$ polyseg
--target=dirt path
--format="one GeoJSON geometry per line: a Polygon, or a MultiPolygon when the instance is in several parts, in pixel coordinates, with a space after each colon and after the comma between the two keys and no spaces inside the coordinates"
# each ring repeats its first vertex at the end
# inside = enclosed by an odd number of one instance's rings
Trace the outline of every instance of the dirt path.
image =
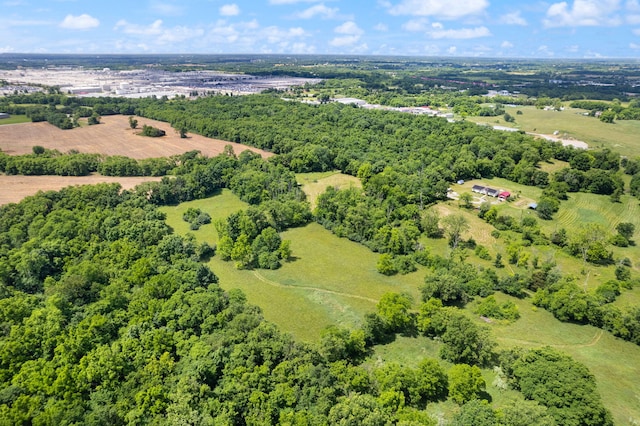
{"type": "Polygon", "coordinates": [[[279,283],[269,280],[265,277],[261,275],[258,271],[254,271],[253,273],[255,277],[264,283],[271,286],[281,288],[306,290],[335,295],[358,299],[378,304],[378,300],[362,296],[319,288],[310,286],[303,286],[287,285],[279,283]]]}
{"type": "MultiPolygon", "coordinates": [[[[589,343],[581,344],[555,344],[557,345],[549,344],[543,346],[549,346],[555,348],[582,348],[595,346],[600,340],[604,334],[604,330],[598,330],[592,339],[589,343]]],[[[497,340],[502,341],[515,343],[523,345],[541,345],[540,342],[531,341],[501,337],[497,337],[497,340]]]]}

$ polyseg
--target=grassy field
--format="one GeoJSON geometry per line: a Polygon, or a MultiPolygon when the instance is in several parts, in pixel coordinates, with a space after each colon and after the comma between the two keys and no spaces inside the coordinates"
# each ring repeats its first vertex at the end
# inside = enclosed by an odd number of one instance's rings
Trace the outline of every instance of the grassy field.
{"type": "Polygon", "coordinates": [[[27,123],[32,121],[25,115],[12,115],[8,118],[4,119],[0,119],[0,125],[16,124],[23,123],[27,123]]]}
{"type": "MultiPolygon", "coordinates": [[[[549,221],[538,219],[542,231],[547,235],[563,227],[567,230],[569,237],[579,231],[585,223],[596,223],[602,225],[612,235],[616,233],[615,228],[619,222],[630,222],[636,226],[637,235],[640,235],[640,205],[636,198],[623,194],[620,203],[612,203],[607,196],[584,193],[569,193],[569,199],[561,202],[559,211],[554,215],[554,219],[549,221]]],[[[494,188],[506,189],[519,197],[513,202],[494,202],[500,213],[510,215],[519,220],[526,215],[533,215],[537,218],[534,212],[528,208],[529,203],[539,200],[542,192],[540,188],[517,184],[501,178],[467,181],[462,185],[453,185],[452,189],[460,194],[467,192],[471,193],[471,187],[475,184],[487,185],[494,188]]],[[[613,266],[583,265],[582,261],[553,246],[536,246],[532,248],[541,259],[552,258],[557,262],[561,272],[575,275],[583,279],[591,289],[604,281],[615,278],[613,266]],[[583,270],[587,271],[586,275],[582,274],[583,270]]],[[[443,214],[459,212],[465,215],[471,226],[473,238],[479,243],[487,246],[493,255],[500,250],[503,254],[508,242],[505,238],[494,239],[490,234],[493,228],[477,217],[477,212],[459,208],[457,201],[449,201],[435,207],[443,214]]],[[[640,245],[624,248],[610,247],[616,259],[629,258],[634,263],[633,268],[636,272],[640,272],[640,245]]],[[[494,200],[489,197],[484,198],[494,200]]]]}
{"type": "Polygon", "coordinates": [[[360,180],[353,176],[347,175],[334,171],[329,172],[315,173],[304,173],[296,174],[297,181],[302,184],[303,191],[307,194],[308,200],[311,204],[312,209],[315,208],[317,197],[325,191],[327,187],[332,186],[341,189],[352,187],[356,187],[360,188],[362,186],[360,180]]]}
{"type": "MultiPolygon", "coordinates": [[[[301,340],[314,341],[318,339],[321,330],[332,323],[353,327],[360,324],[365,314],[374,311],[378,299],[386,292],[407,292],[419,300],[418,288],[422,283],[424,272],[419,271],[405,276],[387,277],[376,272],[377,255],[363,246],[335,236],[317,224],[313,223],[305,227],[292,229],[283,233],[281,237],[292,241],[293,261],[284,264],[282,268],[276,271],[263,270],[245,271],[235,269],[232,262],[225,262],[216,257],[211,258],[210,267],[220,278],[221,286],[226,290],[238,288],[244,291],[250,303],[261,307],[266,318],[301,340]]],[[[198,208],[210,214],[214,221],[247,206],[229,191],[223,190],[220,195],[161,209],[167,216],[167,223],[179,234],[193,233],[198,241],[216,242],[218,237],[213,224],[203,226],[197,231],[190,231],[187,223],[182,220],[182,215],[189,207],[198,208]]]]}
{"type": "MultiPolygon", "coordinates": [[[[374,311],[377,300],[387,291],[410,293],[419,302],[419,289],[426,271],[422,270],[405,276],[385,277],[375,271],[377,255],[360,245],[338,237],[316,224],[283,232],[283,238],[291,240],[294,259],[278,270],[239,271],[235,269],[232,262],[223,262],[217,256],[211,259],[209,265],[220,278],[220,284],[225,289],[239,288],[245,292],[249,302],[261,307],[266,318],[300,341],[316,342],[323,328],[331,324],[354,327],[360,324],[365,313],[374,311]]],[[[618,339],[594,327],[560,322],[547,312],[532,306],[529,299],[521,300],[497,293],[498,301],[513,300],[519,307],[521,318],[512,324],[496,322],[488,324],[501,348],[552,346],[567,353],[587,366],[597,379],[599,390],[607,407],[612,411],[616,424],[632,424],[640,420],[640,347],[618,339]]],[[[193,232],[198,241],[216,242],[218,238],[213,225],[206,225],[197,231],[190,231],[187,223],[182,220],[182,214],[190,207],[197,207],[209,213],[215,220],[247,206],[227,190],[223,190],[220,194],[210,198],[162,208],[167,215],[167,221],[177,233],[193,232]]],[[[367,369],[390,361],[413,367],[424,357],[437,357],[440,343],[424,338],[399,337],[393,343],[376,347],[364,365],[367,369]]],[[[472,226],[474,238],[494,252],[502,250],[504,236],[496,240],[490,235],[491,228],[476,217],[476,212],[459,208],[457,200],[436,205],[442,214],[461,212],[466,215],[472,226]]],[[[565,206],[570,209],[585,204],[584,210],[575,218],[576,224],[570,229],[576,229],[583,216],[618,214],[625,220],[634,216],[634,210],[625,213],[629,206],[612,205],[613,213],[608,213],[608,197],[599,197],[606,202],[599,203],[588,194],[572,194],[574,205],[565,206]]],[[[506,212],[529,214],[525,204],[539,195],[540,189],[525,187],[498,178],[483,183],[521,193],[521,198],[513,203],[502,203],[499,208],[506,212]]],[[[496,374],[491,370],[483,370],[488,385],[487,390],[496,407],[516,394],[512,391],[500,390],[492,384],[496,374]]],[[[446,418],[457,410],[457,405],[448,402],[429,405],[428,409],[435,417],[446,418]]],[[[446,256],[448,248],[444,239],[424,241],[432,252],[446,256]]],[[[619,303],[629,304],[638,303],[640,292],[635,290],[623,293],[619,303]]],[[[581,262],[561,253],[556,253],[559,266],[574,264],[581,266],[581,262]]],[[[479,324],[487,324],[472,314],[473,302],[466,310],[479,324]]],[[[490,264],[470,256],[468,262],[480,265],[490,264]]],[[[464,187],[454,186],[454,190],[462,192],[474,182],[467,182],[464,187]]],[[[334,175],[316,177],[317,182],[334,175]]],[[[603,272],[601,278],[609,278],[603,272]]]]}
{"type": "Polygon", "coordinates": [[[480,123],[513,127],[529,132],[552,135],[555,131],[559,131],[559,137],[567,137],[586,142],[590,148],[598,148],[607,147],[629,157],[640,156],[640,121],[631,120],[617,121],[613,124],[606,124],[593,117],[585,117],[582,110],[567,108],[563,111],[544,111],[531,106],[520,106],[513,108],[507,108],[506,111],[516,119],[515,123],[506,123],[502,117],[468,117],[467,120],[480,123]],[[521,115],[516,115],[517,110],[523,111],[521,115]]]}

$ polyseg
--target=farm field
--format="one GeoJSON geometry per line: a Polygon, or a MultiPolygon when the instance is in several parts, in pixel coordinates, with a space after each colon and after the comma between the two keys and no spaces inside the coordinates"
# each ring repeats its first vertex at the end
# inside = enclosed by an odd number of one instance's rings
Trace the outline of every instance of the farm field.
{"type": "Polygon", "coordinates": [[[613,124],[606,124],[595,118],[582,115],[585,110],[567,108],[563,111],[544,111],[531,106],[518,106],[513,108],[505,108],[507,112],[515,118],[515,123],[508,123],[501,117],[469,117],[465,119],[478,123],[485,123],[492,126],[497,125],[517,128],[525,131],[548,135],[552,135],[556,131],[560,132],[558,137],[570,138],[586,142],[590,148],[610,148],[623,155],[631,157],[640,156],[640,121],[630,120],[617,121],[613,124]],[[522,115],[516,115],[517,110],[522,111],[522,115]]]}
{"type": "Polygon", "coordinates": [[[116,177],[95,175],[75,177],[61,176],[32,176],[10,175],[0,175],[0,187],[4,188],[0,193],[0,205],[11,203],[16,203],[28,196],[34,195],[40,191],[59,190],[68,186],[115,182],[120,183],[123,189],[131,189],[142,182],[153,181],[159,181],[160,177],[116,177]]]}
{"type": "Polygon", "coordinates": [[[248,149],[258,153],[266,158],[273,154],[244,145],[205,137],[189,133],[187,138],[181,138],[168,123],[138,117],[138,129],[134,130],[129,127],[128,116],[115,115],[102,117],[99,125],[82,127],[69,130],[61,130],[47,122],[17,124],[9,126],[0,126],[0,150],[10,155],[31,154],[33,146],[38,145],[63,152],[74,150],[85,153],[96,153],[108,155],[121,155],[137,159],[161,157],[167,157],[193,150],[198,150],[210,157],[223,153],[225,145],[231,145],[236,154],[248,149]],[[150,138],[137,135],[143,125],[150,125],[166,131],[166,136],[159,138],[150,138]]]}

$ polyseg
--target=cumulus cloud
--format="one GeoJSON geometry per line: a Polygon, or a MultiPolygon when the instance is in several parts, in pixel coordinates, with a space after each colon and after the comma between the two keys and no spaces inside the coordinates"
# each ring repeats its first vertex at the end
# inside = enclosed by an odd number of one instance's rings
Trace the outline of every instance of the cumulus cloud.
{"type": "Polygon", "coordinates": [[[512,43],[508,41],[503,41],[501,45],[501,48],[505,49],[509,49],[514,47],[513,43],[512,43]]]}
{"type": "Polygon", "coordinates": [[[364,31],[358,27],[356,23],[352,21],[347,21],[334,29],[335,34],[341,34],[329,42],[330,46],[339,47],[352,46],[358,43],[364,31]]]}
{"type": "Polygon", "coordinates": [[[386,32],[389,31],[389,26],[383,23],[378,23],[378,24],[374,26],[374,30],[382,32],[386,32]]]}
{"type": "Polygon", "coordinates": [[[336,18],[339,10],[338,8],[331,8],[327,7],[324,3],[315,5],[301,12],[296,13],[293,17],[300,19],[311,19],[317,16],[327,19],[331,19],[336,18]]]}
{"type": "Polygon", "coordinates": [[[631,31],[633,32],[632,33],[637,36],[640,36],[640,29],[635,29],[631,31]]]}
{"type": "Polygon", "coordinates": [[[630,43],[629,47],[632,49],[636,50],[640,49],[640,44],[632,43],[630,43]]]}
{"type": "Polygon", "coordinates": [[[566,1],[552,4],[547,11],[546,17],[543,21],[545,27],[562,27],[567,26],[571,27],[584,26],[611,26],[618,25],[622,22],[616,13],[620,7],[620,0],[575,0],[571,6],[566,1]]]}
{"type": "Polygon", "coordinates": [[[388,2],[384,3],[391,15],[431,16],[435,16],[449,19],[453,19],[471,15],[481,14],[489,5],[488,0],[472,0],[462,1],[440,0],[403,0],[399,3],[394,5],[388,2]]]}
{"type": "Polygon", "coordinates": [[[511,25],[515,25],[524,26],[528,25],[527,21],[521,16],[521,12],[517,11],[512,13],[506,14],[500,17],[500,21],[502,24],[511,25]]]}
{"type": "Polygon", "coordinates": [[[226,4],[222,6],[221,6],[219,10],[220,15],[223,16],[236,16],[240,14],[240,9],[238,5],[236,4],[226,4]]]}
{"type": "Polygon", "coordinates": [[[472,39],[491,36],[492,35],[489,29],[483,26],[474,28],[450,29],[445,29],[440,25],[435,27],[426,34],[433,39],[472,39]]]}
{"type": "Polygon", "coordinates": [[[87,14],[83,14],[76,16],[70,14],[66,16],[64,20],[60,24],[61,28],[77,30],[82,30],[94,28],[98,27],[100,24],[99,20],[87,14]]]}

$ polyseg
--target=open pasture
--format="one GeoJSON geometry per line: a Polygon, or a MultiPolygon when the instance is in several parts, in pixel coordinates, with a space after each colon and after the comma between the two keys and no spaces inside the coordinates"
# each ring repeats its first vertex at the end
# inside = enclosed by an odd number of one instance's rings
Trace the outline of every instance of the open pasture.
{"type": "Polygon", "coordinates": [[[245,150],[254,151],[266,158],[273,154],[246,145],[219,140],[189,133],[187,138],[183,138],[167,123],[149,119],[138,117],[138,129],[130,129],[127,115],[103,116],[100,124],[67,130],[62,130],[46,122],[17,124],[9,126],[0,126],[0,150],[10,155],[31,154],[33,146],[38,145],[50,149],[56,149],[63,153],[73,150],[85,153],[95,153],[109,155],[121,155],[137,159],[162,157],[166,157],[190,151],[197,150],[210,157],[223,153],[225,145],[231,145],[236,155],[245,150]],[[138,135],[143,125],[150,125],[166,131],[166,136],[159,138],[145,137],[138,135]]]}
{"type": "Polygon", "coordinates": [[[361,181],[356,177],[344,174],[334,171],[329,172],[315,173],[304,173],[296,174],[297,181],[302,184],[302,189],[307,196],[307,198],[311,205],[312,209],[316,207],[316,201],[319,195],[325,192],[326,188],[330,186],[335,187],[338,189],[346,189],[352,187],[362,188],[361,181]]]}
{"type": "Polygon", "coordinates": [[[558,137],[575,139],[586,142],[590,149],[601,148],[609,148],[618,152],[622,155],[631,157],[640,156],[640,121],[632,120],[620,120],[612,124],[604,123],[593,117],[583,116],[584,110],[567,108],[563,111],[547,111],[538,109],[532,106],[519,106],[511,108],[505,110],[516,119],[515,123],[508,123],[501,117],[469,117],[467,120],[490,125],[497,125],[517,128],[524,131],[548,135],[552,135],[556,131],[560,132],[558,137]],[[515,114],[519,109],[523,113],[520,115],[515,114]]]}

